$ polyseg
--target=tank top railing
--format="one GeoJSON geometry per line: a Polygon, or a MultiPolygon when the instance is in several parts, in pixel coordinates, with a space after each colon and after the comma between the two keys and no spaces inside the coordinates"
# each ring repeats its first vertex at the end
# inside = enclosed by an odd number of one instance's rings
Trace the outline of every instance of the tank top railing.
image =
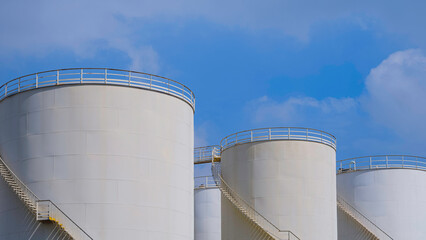
{"type": "Polygon", "coordinates": [[[213,177],[222,193],[237,209],[266,233],[272,238],[278,240],[301,240],[294,233],[288,230],[281,230],[268,220],[262,215],[253,208],[232,189],[224,180],[221,174],[221,163],[213,163],[212,166],[213,177]]]}
{"type": "Polygon", "coordinates": [[[219,159],[220,157],[220,147],[215,145],[211,145],[213,146],[209,146],[194,148],[194,164],[212,163],[214,161],[219,159]]]}
{"type": "Polygon", "coordinates": [[[342,173],[355,171],[375,169],[398,168],[411,169],[426,170],[426,158],[417,156],[401,155],[376,155],[374,156],[368,156],[362,157],[352,158],[341,160],[336,162],[336,170],[338,174],[342,173]]]}
{"type": "Polygon", "coordinates": [[[42,221],[47,220],[55,222],[61,227],[62,231],[69,235],[72,239],[81,240],[93,240],[85,231],[74,222],[52,202],[48,200],[41,200],[27,187],[7,165],[4,161],[0,155],[0,174],[4,180],[20,199],[31,212],[36,215],[36,219],[42,221]]]}
{"type": "Polygon", "coordinates": [[[214,176],[202,176],[198,177],[195,177],[194,180],[194,189],[203,189],[212,188],[216,188],[218,187],[213,177],[214,176]]]}
{"type": "Polygon", "coordinates": [[[265,128],[249,130],[235,133],[230,135],[226,137],[221,140],[221,149],[222,151],[230,147],[240,144],[260,141],[281,140],[296,140],[316,142],[325,144],[332,147],[332,148],[336,149],[336,139],[333,135],[319,130],[306,128],[286,127],[277,127],[275,128],[265,128]]]}
{"type": "Polygon", "coordinates": [[[53,86],[71,84],[91,84],[114,85],[127,86],[152,90],[172,95],[181,99],[188,103],[195,110],[195,97],[193,93],[189,88],[182,84],[173,80],[159,76],[146,73],[116,69],[98,68],[71,68],[69,69],[63,69],[47,71],[23,76],[10,81],[0,87],[0,101],[12,95],[22,92],[34,89],[53,86]]]}

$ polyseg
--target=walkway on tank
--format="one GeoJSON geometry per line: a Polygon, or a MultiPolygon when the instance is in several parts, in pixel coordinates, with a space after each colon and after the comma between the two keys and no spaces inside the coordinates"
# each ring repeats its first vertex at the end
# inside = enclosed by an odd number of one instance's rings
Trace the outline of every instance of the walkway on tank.
{"type": "Polygon", "coordinates": [[[171,95],[183,100],[189,104],[195,112],[195,95],[188,87],[176,81],[163,77],[146,73],[118,69],[100,68],[70,68],[68,69],[62,69],[40,72],[19,77],[12,80],[6,83],[0,87],[0,101],[8,97],[16,94],[22,92],[40,88],[62,85],[75,85],[90,84],[113,85],[133,87],[155,91],[171,95]]]}
{"type": "Polygon", "coordinates": [[[220,157],[221,159],[220,152],[220,147],[216,145],[213,145],[209,146],[194,148],[194,164],[203,164],[215,162],[220,162],[220,157]]]}

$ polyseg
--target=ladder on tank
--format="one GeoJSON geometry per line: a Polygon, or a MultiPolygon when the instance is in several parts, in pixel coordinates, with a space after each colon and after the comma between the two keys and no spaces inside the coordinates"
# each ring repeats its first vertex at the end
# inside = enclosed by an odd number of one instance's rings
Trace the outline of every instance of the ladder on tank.
{"type": "Polygon", "coordinates": [[[51,233],[51,239],[64,239],[87,240],[93,240],[85,231],[74,222],[52,202],[49,200],[40,200],[11,170],[0,156],[0,175],[12,190],[24,204],[29,211],[35,215],[38,221],[51,221],[57,225],[56,231],[51,233]]]}
{"type": "Polygon", "coordinates": [[[337,199],[337,205],[338,209],[344,213],[351,219],[357,223],[361,230],[360,235],[358,239],[375,240],[392,240],[392,238],[386,233],[371,221],[352,206],[348,203],[341,197],[338,194],[337,199]]]}
{"type": "Polygon", "coordinates": [[[254,209],[239,196],[236,192],[232,190],[229,186],[223,179],[221,175],[221,171],[220,162],[217,161],[212,163],[212,171],[214,179],[218,187],[222,193],[234,206],[237,209],[250,221],[257,231],[253,233],[253,239],[278,240],[301,240],[295,234],[288,230],[283,231],[279,229],[254,209]]]}

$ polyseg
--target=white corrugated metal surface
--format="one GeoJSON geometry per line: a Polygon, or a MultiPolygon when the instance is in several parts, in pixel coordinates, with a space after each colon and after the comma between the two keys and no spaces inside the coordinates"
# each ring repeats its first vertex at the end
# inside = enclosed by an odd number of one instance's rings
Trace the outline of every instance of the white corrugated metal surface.
{"type": "Polygon", "coordinates": [[[195,189],[194,196],[195,203],[194,206],[195,240],[221,240],[221,195],[220,190],[216,187],[210,187],[208,188],[199,188],[195,189]]]}
{"type": "MultiPolygon", "coordinates": [[[[177,97],[153,91],[121,86],[97,85],[72,85],[45,88],[28,91],[8,97],[0,102],[0,154],[12,169],[39,198],[52,200],[56,204],[95,239],[169,239],[190,240],[194,239],[193,204],[193,110],[188,103],[177,97]]],[[[14,197],[12,192],[0,184],[0,221],[24,219],[18,205],[6,204],[14,197]]],[[[0,227],[0,239],[20,239],[22,229],[11,226],[7,229],[0,227]]]]}
{"type": "MultiPolygon", "coordinates": [[[[251,142],[231,146],[223,151],[221,167],[224,179],[234,191],[269,221],[281,230],[289,230],[301,239],[337,239],[335,167],[335,149],[329,144],[300,140],[277,140],[267,141],[251,142]]],[[[250,227],[238,211],[233,207],[229,201],[223,200],[222,205],[222,240],[242,240],[251,239],[250,227]]]]}
{"type": "MultiPolygon", "coordinates": [[[[426,239],[426,172],[422,170],[408,169],[391,169],[381,168],[383,169],[358,171],[343,173],[337,175],[337,191],[340,196],[395,240],[417,240],[426,239]]],[[[346,240],[356,239],[359,229],[341,216],[339,216],[339,239],[346,240]]]]}

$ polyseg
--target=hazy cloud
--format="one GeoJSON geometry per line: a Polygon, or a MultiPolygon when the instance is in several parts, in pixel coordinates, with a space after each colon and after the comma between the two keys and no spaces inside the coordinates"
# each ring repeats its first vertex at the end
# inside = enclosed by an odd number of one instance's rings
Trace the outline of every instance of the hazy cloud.
{"type": "Polygon", "coordinates": [[[391,55],[378,66],[371,71],[366,81],[366,94],[361,98],[364,108],[368,111],[375,121],[388,127],[405,138],[410,139],[423,139],[426,133],[426,56],[419,50],[408,50],[395,53],[391,55]]]}
{"type": "Polygon", "coordinates": [[[291,125],[321,128],[341,136],[347,145],[352,143],[352,147],[362,150],[364,145],[373,146],[376,150],[384,149],[388,152],[398,151],[398,155],[407,151],[424,154],[423,141],[426,131],[426,57],[421,50],[410,49],[393,53],[370,72],[365,82],[365,91],[361,96],[352,98],[336,98],[330,97],[321,100],[309,97],[292,97],[280,102],[264,97],[255,100],[248,104],[248,110],[255,113],[253,120],[255,124],[270,124],[280,123],[279,126],[291,125]],[[352,139],[344,139],[350,135],[352,139]],[[393,139],[385,139],[391,135],[393,139]]]}
{"type": "Polygon", "coordinates": [[[234,0],[230,1],[218,0],[195,1],[197,0],[179,1],[172,0],[154,1],[133,0],[121,1],[106,0],[100,1],[45,1],[2,1],[0,5],[0,49],[4,54],[11,53],[30,54],[41,56],[58,49],[70,50],[82,57],[91,57],[101,48],[114,48],[127,53],[133,62],[131,67],[157,71],[159,67],[159,57],[154,48],[149,44],[141,43],[140,35],[138,26],[155,22],[165,22],[174,23],[178,20],[187,21],[202,19],[228,27],[236,27],[254,31],[261,29],[270,29],[298,39],[304,41],[309,41],[309,33],[313,25],[331,21],[343,20],[355,23],[364,28],[373,28],[406,36],[421,47],[426,41],[426,33],[423,29],[423,25],[418,23],[426,22],[426,16],[423,12],[426,2],[422,1],[412,1],[408,4],[402,1],[391,2],[382,0],[378,1],[339,1],[335,0],[319,1],[300,1],[280,0],[252,1],[234,0]]]}
{"type": "Polygon", "coordinates": [[[99,1],[2,1],[0,8],[0,50],[5,54],[13,54],[41,56],[47,55],[51,52],[59,50],[71,51],[79,57],[88,58],[93,57],[97,52],[110,48],[119,50],[127,54],[132,63],[129,68],[142,71],[157,72],[159,68],[158,55],[152,46],[138,43],[135,39],[136,30],[128,24],[126,16],[133,16],[128,8],[124,2],[99,1]]]}
{"type": "Polygon", "coordinates": [[[275,101],[265,96],[251,102],[249,107],[251,112],[254,112],[254,120],[256,123],[269,122],[280,122],[284,124],[288,124],[301,123],[305,124],[310,122],[307,120],[312,120],[312,122],[333,124],[341,117],[354,112],[358,106],[357,100],[350,98],[343,98],[339,99],[330,97],[325,99],[319,100],[309,97],[293,97],[281,102],[275,101]]]}

